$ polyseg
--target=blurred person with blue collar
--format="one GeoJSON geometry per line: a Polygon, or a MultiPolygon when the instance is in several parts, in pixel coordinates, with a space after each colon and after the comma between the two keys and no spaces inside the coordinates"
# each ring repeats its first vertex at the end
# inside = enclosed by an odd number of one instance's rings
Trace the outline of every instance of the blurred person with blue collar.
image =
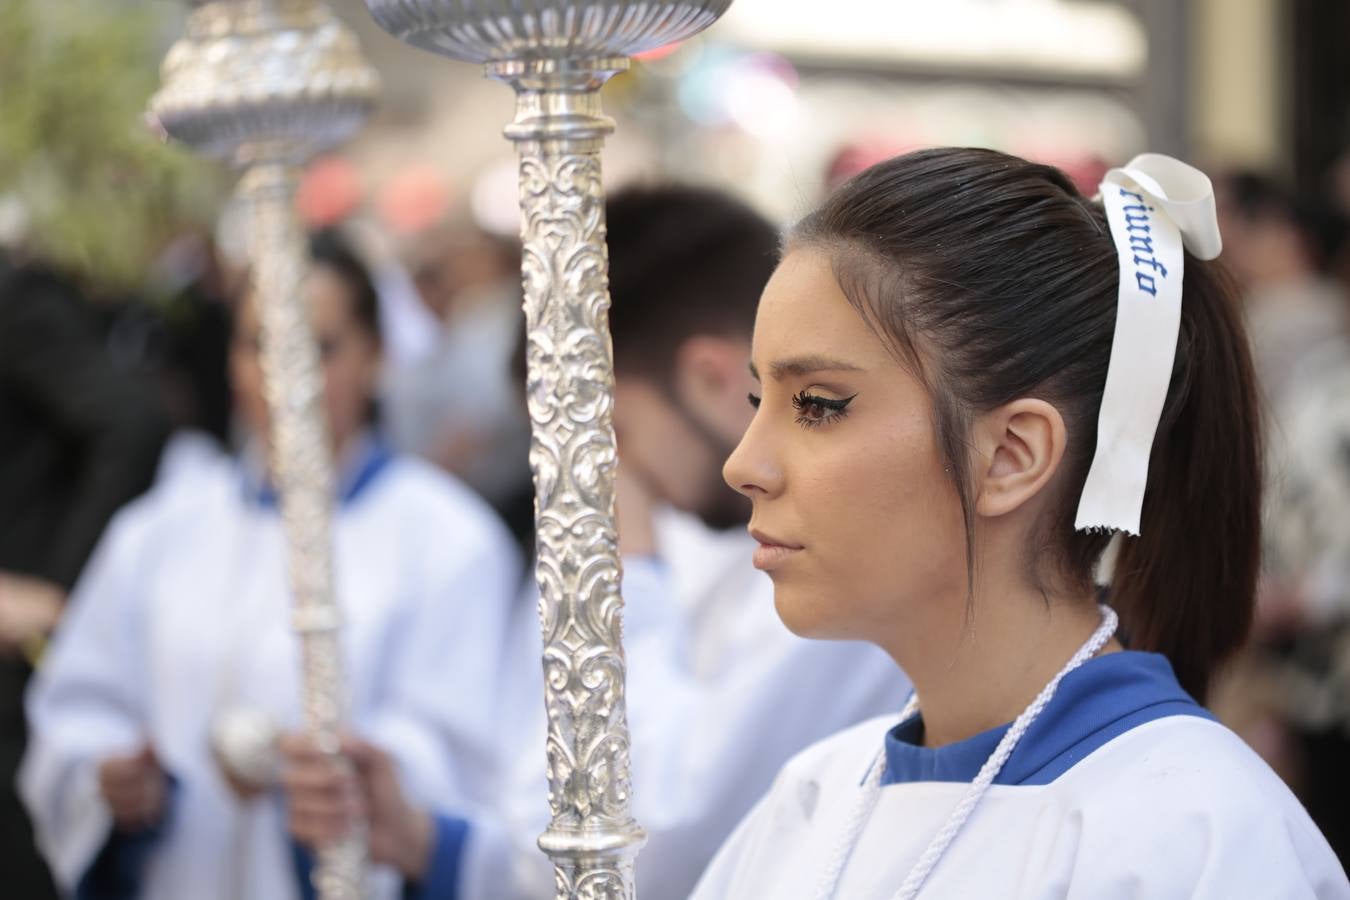
{"type": "MultiPolygon", "coordinates": [[[[35,821],[38,839],[62,889],[77,898],[159,900],[303,897],[307,888],[307,862],[288,839],[277,781],[276,735],[301,723],[300,648],[293,630],[283,525],[264,460],[268,417],[259,358],[259,313],[251,299],[243,304],[232,338],[230,364],[237,411],[251,437],[244,454],[172,481],[118,515],[72,595],[71,606],[28,699],[32,743],[21,770],[21,789],[35,821]]],[[[359,260],[334,237],[324,234],[312,242],[313,266],[304,284],[325,375],[324,403],[339,475],[333,530],[336,599],[343,619],[344,668],[352,722],[388,749],[402,787],[447,805],[469,803],[492,783],[493,700],[474,680],[497,665],[520,576],[519,557],[494,514],[466,487],[427,465],[390,454],[377,434],[373,400],[381,356],[375,293],[359,260]]],[[[397,887],[391,873],[374,873],[375,896],[389,896],[397,887]]]]}

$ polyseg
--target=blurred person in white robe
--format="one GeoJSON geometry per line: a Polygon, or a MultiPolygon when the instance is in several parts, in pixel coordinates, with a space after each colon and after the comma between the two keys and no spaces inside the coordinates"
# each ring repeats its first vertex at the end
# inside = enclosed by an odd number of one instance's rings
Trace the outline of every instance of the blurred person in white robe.
{"type": "MultiPolygon", "coordinates": [[[[300,653],[292,625],[284,527],[264,461],[268,419],[260,365],[258,312],[252,299],[242,308],[231,345],[231,371],[238,412],[254,439],[239,460],[194,466],[118,515],[83,576],[28,699],[33,740],[23,765],[20,787],[37,824],[38,839],[64,891],[73,897],[148,900],[285,900],[307,896],[307,860],[288,838],[277,780],[276,734],[301,724],[300,653]]],[[[471,491],[428,465],[391,455],[378,436],[373,403],[381,357],[375,292],[358,260],[330,235],[314,240],[314,265],[304,284],[325,376],[324,403],[339,475],[333,522],[334,589],[343,620],[341,642],[351,722],[390,750],[401,784],[414,795],[449,804],[471,802],[492,789],[495,746],[493,697],[483,673],[496,670],[520,576],[518,556],[498,519],[471,491]]],[[[392,896],[398,880],[391,872],[374,874],[375,896],[392,896]]]]}
{"type": "Polygon", "coordinates": [[[498,236],[470,224],[442,224],[408,240],[404,253],[419,298],[432,315],[437,331],[429,349],[418,359],[388,372],[383,392],[391,439],[400,450],[422,456],[461,478],[501,511],[514,501],[527,484],[528,422],[511,376],[511,358],[524,330],[517,239],[498,236]]]}
{"type": "MultiPolygon", "coordinates": [[[[750,421],[748,355],[755,304],[778,256],[778,232],[741,203],[707,189],[665,187],[628,190],[611,198],[607,208],[616,382],[614,421],[619,444],[618,511],[623,587],[634,814],[649,836],[636,864],[643,898],[670,900],[686,897],[717,847],[790,755],[828,733],[902,705],[910,683],[884,652],[862,642],[809,642],[791,634],[775,615],[771,582],[750,563],[756,543],[745,531],[750,506],[721,480],[721,464],[750,421]]],[[[304,843],[321,846],[346,830],[355,811],[369,814],[375,840],[425,900],[524,900],[552,895],[553,875],[535,841],[547,824],[541,636],[533,596],[518,607],[510,669],[503,672],[504,757],[513,763],[500,796],[490,809],[436,807],[398,790],[377,739],[354,738],[349,745],[359,763],[357,783],[323,763],[302,739],[289,742],[292,829],[304,843]]]]}

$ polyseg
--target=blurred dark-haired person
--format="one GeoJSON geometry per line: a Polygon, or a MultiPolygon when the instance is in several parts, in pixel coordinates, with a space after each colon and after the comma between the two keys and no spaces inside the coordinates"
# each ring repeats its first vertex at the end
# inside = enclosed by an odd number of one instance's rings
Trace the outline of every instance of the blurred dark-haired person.
{"type": "MultiPolygon", "coordinates": [[[[242,455],[155,491],[117,516],[79,583],[28,701],[32,740],[21,774],[22,791],[36,822],[39,841],[65,891],[76,897],[215,900],[300,898],[309,887],[304,858],[288,839],[276,781],[275,735],[301,722],[300,655],[292,624],[283,525],[265,461],[268,417],[259,362],[259,312],[252,297],[244,302],[233,333],[230,362],[238,416],[252,438],[242,455]]],[[[519,576],[518,554],[495,516],[467,489],[431,467],[389,454],[375,426],[373,400],[381,353],[375,295],[362,264],[338,239],[325,233],[312,242],[312,266],[303,286],[320,351],[325,385],[323,403],[339,475],[333,522],[335,594],[343,619],[342,645],[352,721],[390,749],[402,784],[416,795],[468,803],[487,781],[493,750],[493,703],[481,690],[453,690],[497,665],[519,576]]],[[[376,896],[392,896],[396,878],[378,874],[376,896]]]]}
{"type": "Polygon", "coordinates": [[[1237,279],[1260,387],[1267,403],[1278,417],[1289,398],[1296,392],[1306,356],[1330,342],[1343,341],[1350,330],[1350,303],[1341,284],[1327,271],[1331,249],[1321,235],[1321,212],[1313,200],[1301,198],[1272,179],[1252,172],[1237,172],[1216,183],[1218,209],[1226,246],[1225,258],[1237,279]]]}
{"type": "Polygon", "coordinates": [[[168,420],[150,385],[115,366],[96,330],[83,285],[53,268],[29,260],[11,267],[0,257],[0,861],[0,876],[15,895],[36,900],[53,895],[13,783],[26,741],[23,694],[47,636],[61,615],[67,594],[117,509],[150,487],[168,430],[168,420]]]}
{"type": "Polygon", "coordinates": [[[1244,280],[1243,304],[1248,320],[1258,378],[1266,405],[1267,483],[1257,640],[1226,687],[1223,709],[1239,731],[1289,780],[1345,865],[1350,862],[1350,780],[1343,762],[1350,757],[1350,456],[1350,298],[1328,269],[1336,253],[1317,199],[1298,197],[1269,178],[1242,172],[1221,182],[1220,211],[1244,280]]]}
{"type": "MultiPolygon", "coordinates": [[[[625,631],[634,813],[649,836],[636,867],[644,898],[686,898],[719,843],[771,782],[774,770],[802,747],[837,729],[900,706],[909,685],[884,652],[857,641],[806,641],[790,633],[774,614],[771,582],[753,563],[757,543],[746,531],[750,506],[721,480],[721,467],[752,416],[746,395],[755,387],[747,366],[755,306],[778,257],[778,232],[758,214],[720,192],[681,186],[630,189],[613,195],[607,208],[616,386],[614,418],[620,460],[617,493],[620,549],[624,564],[625,631]]],[[[344,832],[358,814],[369,818],[376,855],[385,852],[425,900],[520,900],[550,895],[553,872],[534,842],[547,821],[539,623],[531,601],[514,624],[516,673],[507,683],[502,709],[527,715],[509,733],[502,755],[517,762],[494,809],[485,812],[434,806],[398,790],[377,740],[352,739],[357,765],[355,781],[325,763],[300,739],[288,743],[291,823],[303,843],[322,846],[344,832]]]]}

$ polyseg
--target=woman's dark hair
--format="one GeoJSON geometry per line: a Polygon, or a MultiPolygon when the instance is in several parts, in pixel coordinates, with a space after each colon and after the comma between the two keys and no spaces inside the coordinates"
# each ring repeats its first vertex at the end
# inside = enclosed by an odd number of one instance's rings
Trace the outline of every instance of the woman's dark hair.
{"type": "Polygon", "coordinates": [[[348,290],[352,313],[358,325],[378,343],[382,340],[378,295],[369,270],[343,235],[335,229],[325,229],[312,233],[309,240],[309,250],[311,262],[329,269],[336,274],[348,290]]]}
{"type": "MultiPolygon", "coordinates": [[[[1027,550],[1033,577],[1042,578],[1045,563],[1070,587],[1087,592],[1110,535],[1074,531],[1075,510],[1096,445],[1097,422],[1116,321],[1118,262],[1101,203],[1083,198],[1062,171],[992,151],[946,148],[915,152],[875,166],[849,181],[789,234],[788,246],[812,246],[829,254],[840,287],[874,330],[926,385],[933,401],[936,438],[948,462],[964,515],[970,581],[974,581],[975,523],[967,433],[973,417],[1026,395],[1055,404],[1066,424],[1067,442],[1058,495],[1027,550]]],[[[1179,340],[1172,377],[1152,453],[1139,538],[1123,536],[1108,592],[1131,647],[1166,654],[1183,686],[1203,703],[1212,672],[1244,641],[1251,623],[1258,570],[1261,467],[1257,403],[1249,351],[1230,281],[1220,267],[1186,255],[1179,340]]]]}

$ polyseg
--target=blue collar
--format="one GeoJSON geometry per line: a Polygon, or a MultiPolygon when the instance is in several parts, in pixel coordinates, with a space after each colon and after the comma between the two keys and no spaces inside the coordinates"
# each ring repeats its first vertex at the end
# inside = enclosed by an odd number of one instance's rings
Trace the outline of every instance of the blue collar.
{"type": "MultiPolygon", "coordinates": [[[[1121,651],[1092,659],[1064,678],[1052,699],[1023,736],[993,783],[1003,785],[1042,785],[1050,783],[1095,750],[1126,731],[1153,720],[1178,714],[1214,718],[1179,686],[1168,660],[1163,655],[1134,651],[1121,651]]],[[[941,748],[922,747],[923,725],[921,716],[915,716],[892,729],[885,737],[885,768],[882,785],[917,782],[971,782],[1009,728],[1009,723],[941,748]]]]}
{"type": "MultiPolygon", "coordinates": [[[[383,471],[392,459],[392,454],[380,440],[371,436],[366,436],[360,439],[356,448],[339,474],[338,483],[338,494],[340,505],[346,506],[355,500],[383,471]]],[[[251,462],[247,454],[240,465],[242,476],[243,489],[246,500],[265,509],[274,510],[278,508],[278,498],[275,488],[267,479],[257,464],[251,462]]]]}

